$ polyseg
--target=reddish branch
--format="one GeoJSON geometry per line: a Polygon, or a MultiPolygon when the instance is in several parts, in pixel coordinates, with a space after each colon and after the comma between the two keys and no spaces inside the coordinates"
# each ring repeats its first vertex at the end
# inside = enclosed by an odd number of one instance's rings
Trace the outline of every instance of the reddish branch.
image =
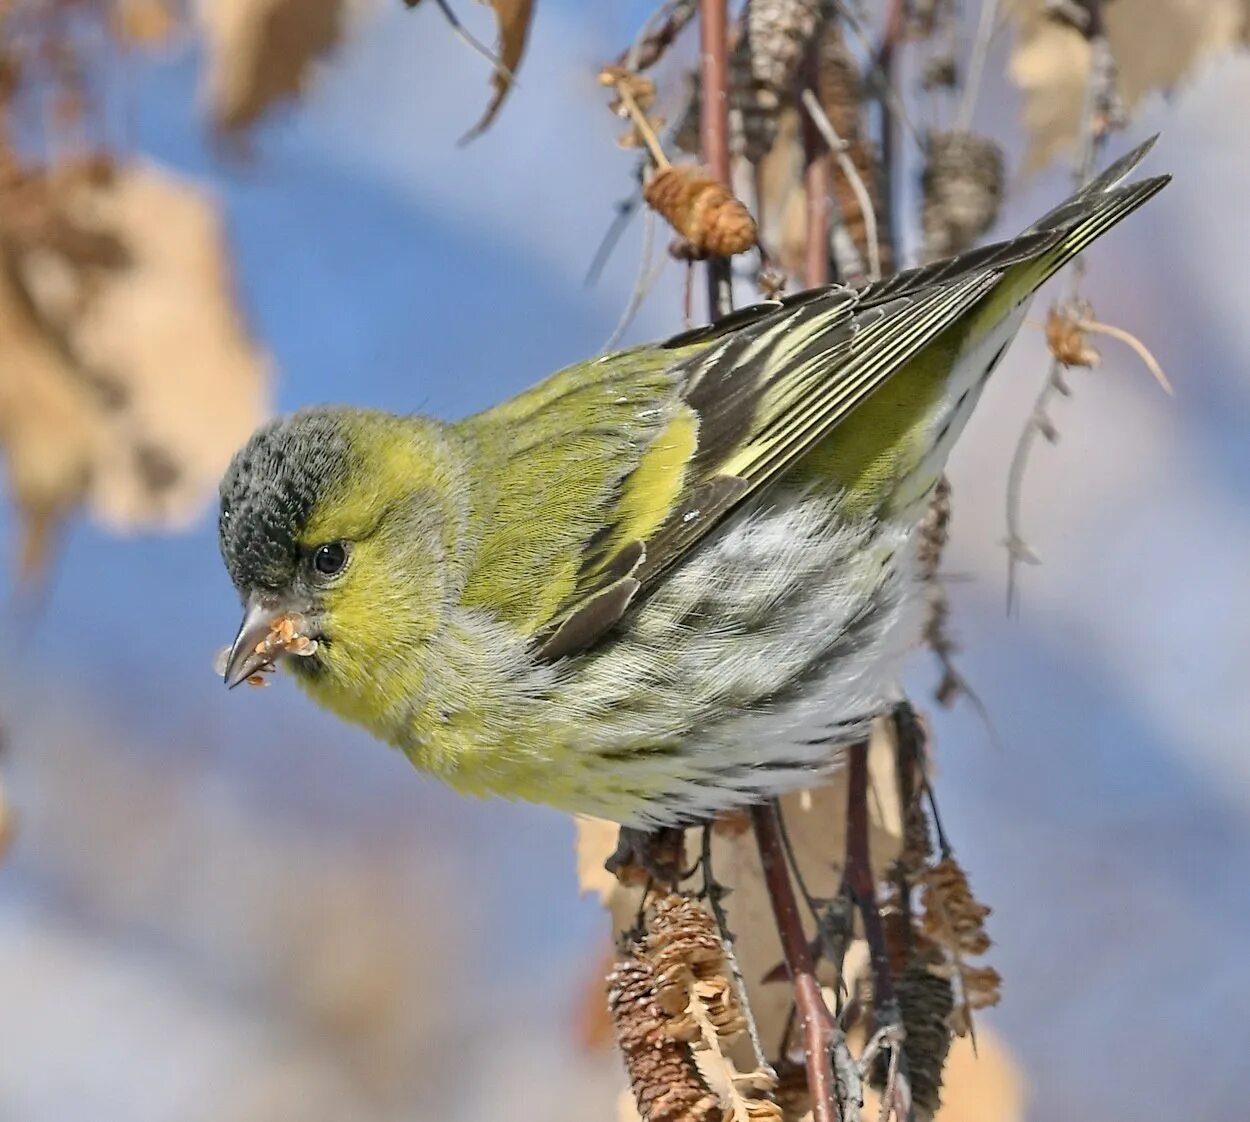
{"type": "Polygon", "coordinates": [[[846,855],[842,885],[859,910],[870,955],[874,988],[874,1005],[879,1009],[894,1000],[894,989],[889,965],[884,932],[875,892],[875,880],[870,861],[868,824],[867,773],[868,743],[864,742],[849,749],[846,855]]]}
{"type": "Polygon", "coordinates": [[[776,804],[771,802],[753,808],[753,820],[766,886],[781,940],[784,956],[794,990],[796,1006],[805,1050],[806,1071],[814,1122],[841,1122],[836,1095],[832,1060],[837,1030],[815,974],[813,958],[804,930],[786,861],[776,804]]]}
{"type": "MultiPolygon", "coordinates": [[[[728,21],[726,0],[700,0],[701,93],[700,114],[700,132],[703,161],[712,176],[728,187],[731,181],[728,114],[729,85],[728,66],[728,21]]],[[[714,320],[731,310],[731,275],[728,261],[722,258],[711,258],[707,263],[709,302],[709,319],[714,320]]]]}

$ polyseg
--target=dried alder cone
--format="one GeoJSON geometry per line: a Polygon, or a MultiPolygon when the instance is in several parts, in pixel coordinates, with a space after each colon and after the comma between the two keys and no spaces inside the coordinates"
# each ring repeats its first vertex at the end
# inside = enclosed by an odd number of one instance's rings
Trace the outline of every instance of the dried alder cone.
{"type": "Polygon", "coordinates": [[[710,1091],[699,1072],[688,1044],[677,1039],[669,1031],[670,1019],[656,1001],[654,971],[649,962],[636,956],[620,961],[608,978],[608,1001],[616,1036],[639,1112],[645,1122],[720,1122],[722,1115],[719,1098],[710,1091]]]}
{"type": "Polygon", "coordinates": [[[762,159],[775,142],[777,111],[793,101],[796,80],[812,40],[824,19],[824,0],[748,0],[730,61],[730,104],[740,120],[742,155],[753,164],[762,159]]]}
{"type": "Polygon", "coordinates": [[[647,203],[665,218],[689,244],[694,257],[719,256],[726,257],[745,252],[757,244],[757,226],[751,214],[729,189],[701,168],[693,165],[680,165],[658,169],[644,187],[644,197],[647,203]]]}
{"type": "Polygon", "coordinates": [[[609,1005],[638,1109],[644,1122],[658,1122],[662,1119],[732,1118],[736,1122],[780,1122],[782,1112],[770,1096],[775,1082],[770,1072],[738,1072],[725,1048],[743,1033],[746,1023],[720,935],[711,917],[694,898],[670,892],[652,901],[643,938],[630,946],[628,956],[609,977],[609,1005]],[[696,1053],[704,1058],[696,1065],[696,1053]]]}
{"type": "Polygon", "coordinates": [[[954,998],[950,980],[933,973],[929,965],[918,956],[912,955],[896,980],[896,995],[905,1032],[903,1051],[906,1058],[913,1103],[916,1108],[931,1117],[940,1109],[944,1070],[951,1045],[951,1019],[954,1007],[954,998]]]}
{"type": "Polygon", "coordinates": [[[926,160],[922,181],[924,199],[922,216],[925,258],[931,261],[955,255],[969,248],[997,219],[1004,191],[1004,170],[1002,153],[996,141],[958,130],[932,133],[928,138],[926,160]]]}

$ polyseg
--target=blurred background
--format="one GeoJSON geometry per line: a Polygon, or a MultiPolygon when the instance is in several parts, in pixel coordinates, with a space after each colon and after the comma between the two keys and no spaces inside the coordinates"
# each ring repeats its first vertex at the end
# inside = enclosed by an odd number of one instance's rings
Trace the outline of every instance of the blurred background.
{"type": "MultiPolygon", "coordinates": [[[[585,271],[635,173],[594,75],[635,36],[651,5],[540,0],[517,84],[488,133],[458,147],[489,95],[490,66],[459,43],[433,4],[351,3],[204,0],[190,16],[154,1],[120,6],[106,34],[82,2],[54,15],[82,52],[68,63],[43,42],[47,3],[6,10],[0,80],[10,114],[0,228],[20,252],[39,318],[12,294],[12,250],[0,299],[0,422],[10,499],[0,518],[9,564],[0,693],[0,781],[9,847],[0,862],[0,1116],[5,1122],[353,1120],[610,1118],[622,1079],[615,1055],[584,1040],[609,928],[600,906],[577,891],[571,822],[542,808],[466,801],[418,776],[403,758],[316,710],[287,682],[227,695],[211,669],[214,651],[233,636],[239,608],[217,554],[211,490],[231,451],[267,412],[335,400],[455,418],[602,348],[631,294],[640,253],[636,218],[592,288],[585,271]],[[117,166],[77,169],[61,217],[11,153],[51,157],[102,129],[117,166]],[[61,66],[82,71],[79,106],[25,92],[61,66]],[[69,391],[55,388],[58,356],[33,323],[88,355],[69,391]]],[[[1069,372],[1073,394],[1050,411],[1062,439],[1036,448],[1024,488],[1027,538],[1044,563],[1021,569],[1018,612],[1006,615],[1005,482],[1011,452],[1048,370],[1044,334],[1027,328],[998,373],[953,460],[954,535],[944,560],[961,669],[985,704],[994,736],[970,703],[930,705],[937,669],[918,653],[911,686],[932,720],[944,820],[991,918],[1005,998],[983,1021],[1009,1055],[1014,1087],[998,1118],[1240,1117],[1250,978],[1243,934],[1250,924],[1250,703],[1245,575],[1250,569],[1250,319],[1245,315],[1250,173],[1250,6],[1217,0],[1114,0],[1108,12],[1153,43],[1150,65],[1121,61],[1133,113],[1107,154],[1162,131],[1144,171],[1175,173],[1172,187],[1091,253],[1082,290],[1100,318],[1142,336],[1176,385],[1169,399],[1127,348],[1101,338],[1102,365],[1069,372]]],[[[1023,1],[1000,12],[972,122],[1005,152],[1006,198],[991,236],[1012,234],[1070,190],[1072,145],[1048,138],[1045,109],[1058,94],[1038,84],[1023,1]]],[[[680,329],[683,269],[672,263],[627,329],[626,342],[680,329]]],[[[492,13],[460,3],[468,27],[491,42],[492,13]]],[[[955,18],[964,51],[981,11],[969,0],[955,18]]],[[[914,154],[898,187],[904,203],[920,190],[914,154]]],[[[921,63],[902,52],[901,88],[915,89],[921,63]]]]}

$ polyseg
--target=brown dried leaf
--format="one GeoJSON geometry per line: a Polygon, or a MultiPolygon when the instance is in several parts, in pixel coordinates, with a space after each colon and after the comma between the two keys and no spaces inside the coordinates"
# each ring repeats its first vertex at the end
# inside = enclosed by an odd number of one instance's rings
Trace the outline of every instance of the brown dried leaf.
{"type": "MultiPolygon", "coordinates": [[[[1118,0],[1105,6],[1104,13],[1111,50],[1118,68],[1118,92],[1129,112],[1152,90],[1167,91],[1188,79],[1208,60],[1245,45],[1250,34],[1250,7],[1245,0],[1118,0]]],[[[1078,28],[1046,16],[1046,0],[1014,0],[1010,10],[1016,26],[1016,38],[1008,73],[1025,94],[1024,121],[1031,140],[1024,170],[1033,173],[1076,144],[1091,61],[1091,47],[1078,28]]]]}
{"type": "Polygon", "coordinates": [[[484,113],[477,123],[462,139],[462,143],[472,140],[486,131],[493,122],[511,88],[526,46],[535,0],[488,0],[496,15],[498,26],[498,39],[497,54],[500,67],[496,67],[492,79],[493,95],[484,113]]]}
{"type": "Polygon", "coordinates": [[[983,922],[992,910],[972,896],[966,873],[953,857],[949,855],[923,873],[921,884],[920,903],[924,910],[920,925],[922,935],[934,942],[947,956],[944,962],[926,962],[927,970],[937,978],[959,981],[959,1002],[948,1018],[951,1027],[959,1036],[972,1033],[972,1010],[999,1003],[1001,979],[997,971],[988,966],[974,967],[967,964],[966,959],[986,953],[992,944],[983,922]]]}
{"type": "Polygon", "coordinates": [[[343,37],[349,0],[200,0],[198,16],[209,56],[204,77],[204,91],[213,125],[225,134],[241,134],[253,126],[272,107],[284,101],[299,99],[310,83],[315,63],[331,52],[343,37]]]}
{"type": "Polygon", "coordinates": [[[991,908],[977,901],[971,891],[966,874],[953,856],[947,856],[924,872],[922,879],[921,904],[924,910],[923,932],[950,952],[971,956],[983,954],[992,945],[983,923],[991,912],[991,908]]]}
{"type": "Polygon", "coordinates": [[[265,363],[239,321],[217,209],[198,190],[153,166],[135,166],[105,180],[82,177],[75,180],[64,201],[64,216],[84,233],[125,247],[126,268],[89,268],[55,241],[27,243],[12,250],[9,269],[0,278],[0,337],[11,360],[0,367],[0,431],[12,494],[27,523],[26,565],[37,567],[53,527],[81,502],[101,522],[115,529],[175,527],[197,517],[234,450],[264,414],[265,363]]]}

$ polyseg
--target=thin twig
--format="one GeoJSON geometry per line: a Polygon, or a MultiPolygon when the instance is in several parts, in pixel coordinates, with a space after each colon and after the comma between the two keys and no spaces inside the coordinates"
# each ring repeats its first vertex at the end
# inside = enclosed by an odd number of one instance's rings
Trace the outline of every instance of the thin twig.
{"type": "MultiPolygon", "coordinates": [[[[450,5],[449,0],[435,0],[436,4],[457,37],[476,53],[489,62],[494,70],[512,84],[516,83],[515,75],[502,61],[495,52],[474,36],[463,24],[450,5]]],[[[409,7],[415,7],[417,0],[404,0],[409,7]]]]}
{"type": "Polygon", "coordinates": [[[787,868],[778,825],[778,810],[774,801],[753,807],[752,816],[766,885],[795,995],[795,1001],[804,1044],[806,1069],[814,1122],[842,1122],[834,1084],[833,1053],[836,1038],[841,1035],[823,998],[787,868]]]}
{"type": "MultiPolygon", "coordinates": [[[[873,986],[873,1009],[875,1022],[881,1031],[901,1024],[901,1016],[895,993],[883,926],[875,892],[875,878],[871,866],[868,826],[868,742],[863,742],[849,749],[846,830],[846,857],[843,876],[844,887],[857,907],[868,947],[873,986]]],[[[899,1056],[894,1085],[888,1088],[892,1108],[901,1119],[906,1117],[906,1108],[899,1109],[899,1104],[911,1101],[904,1056],[899,1056]]],[[[890,1043],[892,1053],[901,1051],[901,1037],[882,1036],[883,1043],[890,1043]]]]}
{"type": "MultiPolygon", "coordinates": [[[[802,133],[805,163],[806,237],[804,271],[804,283],[809,288],[818,288],[830,282],[830,236],[832,193],[828,141],[809,114],[804,118],[802,133]]],[[[809,91],[819,77],[819,36],[814,36],[804,61],[809,91]]]]}
{"type": "Polygon", "coordinates": [[[965,132],[969,129],[982,82],[988,51],[996,28],[998,7],[998,0],[981,0],[980,14],[966,82],[955,129],[965,132]]]}
{"type": "Polygon", "coordinates": [[[909,135],[922,151],[924,146],[923,138],[894,87],[890,70],[894,48],[901,36],[901,0],[892,0],[885,39],[879,47],[874,46],[867,31],[858,17],[843,0],[838,0],[837,9],[864,51],[869,61],[867,73],[874,96],[880,98],[890,114],[894,115],[904,126],[909,135]]]}
{"type": "Polygon", "coordinates": [[[809,87],[802,91],[801,101],[811,120],[828,145],[840,169],[846,177],[864,216],[868,256],[868,271],[870,280],[879,280],[881,275],[881,257],[876,214],[870,194],[853,161],[848,154],[848,145],[840,138],[816,95],[809,87]]]}
{"type": "Polygon", "coordinates": [[[600,348],[601,353],[610,352],[617,346],[662,272],[662,267],[653,271],[655,213],[648,207],[644,213],[642,248],[639,267],[631,294],[618,322],[610,335],[600,348]]]}
{"type": "Polygon", "coordinates": [[[898,268],[903,241],[901,208],[896,205],[895,192],[901,155],[896,135],[896,123],[901,120],[906,124],[922,153],[925,146],[895,91],[895,75],[900,44],[904,39],[906,20],[904,0],[891,0],[881,47],[871,55],[875,61],[875,73],[881,86],[879,100],[881,120],[880,127],[879,196],[884,213],[882,225],[888,240],[892,268],[898,268]]]}
{"type": "Polygon", "coordinates": [[[614,86],[617,94],[639,133],[657,167],[663,169],[671,166],[664,152],[661,144],[646,115],[638,104],[628,84],[629,75],[621,75],[616,79],[614,86]]]}
{"type": "Polygon", "coordinates": [[[635,74],[649,69],[660,60],[668,48],[694,17],[698,9],[698,0],[666,0],[644,23],[633,44],[617,61],[635,74]]]}
{"type": "Polygon", "coordinates": [[[712,865],[711,840],[713,826],[709,823],[703,827],[701,864],[704,892],[717,925],[727,963],[729,967],[754,1055],[755,1069],[776,1083],[777,1075],[768,1059],[749,998],[746,986],[734,949],[735,937],[729,928],[727,916],[722,906],[722,899],[729,893],[715,878],[712,865]]]}
{"type": "Polygon", "coordinates": [[[787,862],[808,911],[816,924],[817,937],[812,944],[813,959],[822,958],[830,964],[836,974],[835,989],[838,1011],[842,1008],[843,997],[847,992],[844,975],[845,954],[852,935],[852,904],[843,893],[830,900],[816,897],[809,889],[790,836],[787,819],[783,810],[779,807],[777,815],[778,828],[787,862]]]}
{"type": "MultiPolygon", "coordinates": [[[[1018,566],[1021,562],[1036,564],[1040,560],[1024,538],[1021,524],[1022,483],[1037,435],[1046,435],[1053,440],[1054,430],[1048,415],[1048,408],[1055,394],[1067,396],[1070,392],[1063,377],[1063,367],[1057,358],[1052,358],[1047,375],[1018,439],[1009,468],[1006,495],[1006,514],[1008,565],[1006,598],[1008,614],[1012,613],[1017,605],[1018,566]]],[[[1073,173],[1078,189],[1090,181],[1100,151],[1108,134],[1111,107],[1115,99],[1116,69],[1102,19],[1101,0],[1087,0],[1084,9],[1089,14],[1084,30],[1092,49],[1089,78],[1086,89],[1080,128],[1081,150],[1073,173]]],[[[1065,304],[1074,304],[1084,270],[1083,257],[1077,256],[1070,268],[1065,304]]]]}
{"type": "Polygon", "coordinates": [[[1138,356],[1146,366],[1160,386],[1170,396],[1176,396],[1171,382],[1153,354],[1139,338],[1126,330],[1097,320],[1083,319],[1075,322],[1074,326],[1083,331],[1102,334],[1115,339],[1130,347],[1138,356]]]}
{"type": "MultiPolygon", "coordinates": [[[[618,200],[614,205],[616,212],[593,257],[583,282],[586,287],[593,287],[600,277],[606,264],[634,213],[638,210],[642,203],[642,196],[640,191],[628,197],[618,200]]],[[[644,164],[647,157],[643,157],[644,164]]]]}

